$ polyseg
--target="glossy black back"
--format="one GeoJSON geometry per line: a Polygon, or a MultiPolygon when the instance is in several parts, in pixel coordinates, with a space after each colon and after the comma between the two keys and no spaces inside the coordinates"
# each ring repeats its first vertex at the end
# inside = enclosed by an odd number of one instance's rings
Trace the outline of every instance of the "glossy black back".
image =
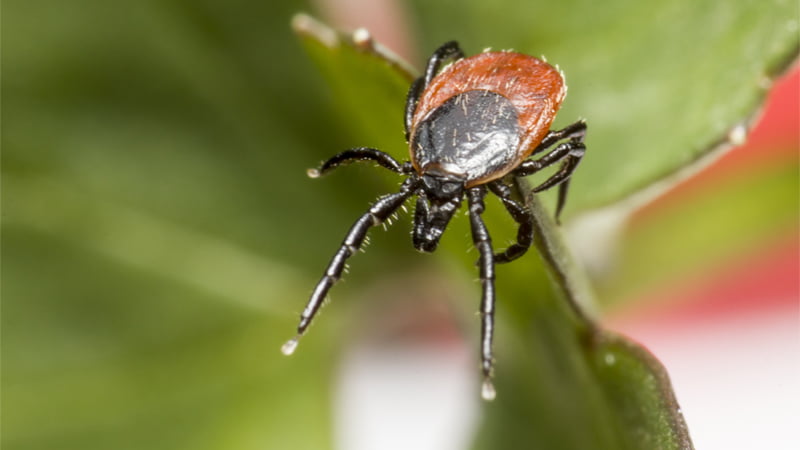
{"type": "Polygon", "coordinates": [[[474,90],[455,95],[437,108],[417,126],[411,143],[412,155],[422,173],[439,173],[453,175],[468,181],[486,178],[499,171],[507,172],[515,161],[520,138],[517,112],[512,103],[500,94],[484,90],[474,90]]]}

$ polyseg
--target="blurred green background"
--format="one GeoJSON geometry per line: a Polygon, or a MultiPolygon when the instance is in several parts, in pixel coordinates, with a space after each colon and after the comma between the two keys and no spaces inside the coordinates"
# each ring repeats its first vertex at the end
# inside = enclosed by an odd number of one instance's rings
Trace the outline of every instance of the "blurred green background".
{"type": "MultiPolygon", "coordinates": [[[[308,292],[349,224],[379,194],[395,188],[398,181],[368,167],[349,167],[350,175],[311,181],[304,170],[343,148],[361,145],[384,147],[403,157],[402,99],[390,113],[383,104],[370,116],[381,128],[351,114],[366,98],[347,100],[328,85],[289,28],[292,15],[313,8],[305,2],[205,1],[152,0],[139,2],[11,0],[3,4],[2,259],[2,444],[5,449],[330,448],[330,385],[346,330],[363,306],[344,301],[368,281],[413,270],[431,270],[468,292],[475,289],[463,223],[450,232],[437,259],[419,257],[409,246],[407,217],[386,233],[375,232],[368,256],[333,294],[338,300],[292,359],[281,358],[277,348],[291,334],[308,292]]],[[[407,5],[421,56],[446,39],[459,38],[469,54],[488,46],[546,54],[566,71],[571,90],[558,124],[585,117],[590,121],[590,152],[574,185],[566,217],[614,202],[698,159],[757,106],[765,91],[762,81],[780,70],[796,51],[798,39],[783,26],[796,7],[776,2],[668,2],[657,4],[618,1],[592,8],[592,2],[545,3],[420,1],[407,5]]],[[[506,292],[549,291],[545,276],[522,267],[507,271],[506,292]]],[[[500,227],[498,243],[513,237],[512,224],[498,213],[500,227]]],[[[477,308],[477,297],[462,302],[466,312],[477,308]]]]}
{"type": "MultiPolygon", "coordinates": [[[[333,127],[321,80],[289,29],[290,16],[307,5],[302,2],[195,2],[13,1],[3,4],[3,377],[3,447],[10,449],[59,448],[277,448],[290,442],[294,448],[326,448],[327,431],[305,432],[307,424],[325,423],[328,385],[303,382],[304,376],[318,381],[330,364],[333,328],[315,330],[319,344],[291,360],[280,357],[279,344],[290,336],[303,301],[343,227],[367,199],[357,194],[371,183],[313,185],[303,171],[348,142],[333,127]],[[341,224],[326,232],[319,221],[341,224]]],[[[382,244],[375,253],[390,251],[382,244]]]]}

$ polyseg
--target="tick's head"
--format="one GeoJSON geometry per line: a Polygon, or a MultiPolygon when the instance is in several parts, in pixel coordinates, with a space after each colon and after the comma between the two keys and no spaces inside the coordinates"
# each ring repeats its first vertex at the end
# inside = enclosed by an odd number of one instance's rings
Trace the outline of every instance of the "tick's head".
{"type": "Polygon", "coordinates": [[[446,174],[441,174],[434,172],[427,172],[421,176],[422,186],[426,196],[431,202],[434,205],[445,203],[456,199],[460,199],[463,195],[465,187],[465,183],[463,179],[446,174]]]}
{"type": "Polygon", "coordinates": [[[465,183],[463,179],[453,176],[434,173],[425,173],[420,178],[422,184],[417,202],[414,223],[413,240],[415,248],[421,251],[428,252],[434,251],[438,245],[441,236],[453,215],[458,208],[464,195],[465,183]]]}

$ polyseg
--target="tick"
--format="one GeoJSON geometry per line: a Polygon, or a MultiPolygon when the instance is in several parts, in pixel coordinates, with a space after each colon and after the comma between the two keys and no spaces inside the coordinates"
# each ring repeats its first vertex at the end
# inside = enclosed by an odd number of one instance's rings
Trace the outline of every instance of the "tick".
{"type": "Polygon", "coordinates": [[[347,260],[362,247],[369,229],[384,222],[412,196],[416,196],[412,238],[414,248],[424,252],[434,252],[449,222],[466,196],[473,243],[480,255],[478,263],[482,287],[480,352],[483,378],[482,396],[489,401],[496,396],[492,382],[495,299],[495,264],[509,262],[522,256],[530,247],[533,237],[533,218],[530,210],[512,197],[511,178],[531,175],[555,163],[562,163],[558,170],[534,189],[535,194],[558,185],[556,219],[563,209],[571,176],[585,152],[586,123],[581,120],[561,130],[551,131],[550,127],[567,91],[561,72],[541,59],[509,51],[485,52],[466,58],[456,41],[450,41],[438,48],[429,59],[424,75],[413,82],[408,93],[405,108],[405,133],[411,161],[401,163],[382,151],[366,147],[353,148],[337,154],[309,173],[314,178],[325,174],[342,165],[356,161],[370,161],[406,177],[398,192],[382,196],[352,226],[313,292],[301,315],[296,336],[281,347],[284,354],[291,354],[321,306],[328,292],[341,276],[347,260]],[[481,216],[487,191],[497,195],[507,211],[518,224],[516,243],[499,253],[494,253],[490,235],[481,216]]]}

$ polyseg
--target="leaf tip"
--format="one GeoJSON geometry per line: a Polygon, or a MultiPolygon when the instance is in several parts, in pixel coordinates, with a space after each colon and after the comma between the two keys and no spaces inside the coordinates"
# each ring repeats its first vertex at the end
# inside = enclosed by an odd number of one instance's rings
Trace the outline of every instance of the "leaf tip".
{"type": "Polygon", "coordinates": [[[301,12],[294,15],[291,20],[291,26],[294,32],[301,36],[313,38],[328,47],[333,48],[339,46],[339,41],[338,36],[335,30],[327,26],[306,13],[301,12]]]}

